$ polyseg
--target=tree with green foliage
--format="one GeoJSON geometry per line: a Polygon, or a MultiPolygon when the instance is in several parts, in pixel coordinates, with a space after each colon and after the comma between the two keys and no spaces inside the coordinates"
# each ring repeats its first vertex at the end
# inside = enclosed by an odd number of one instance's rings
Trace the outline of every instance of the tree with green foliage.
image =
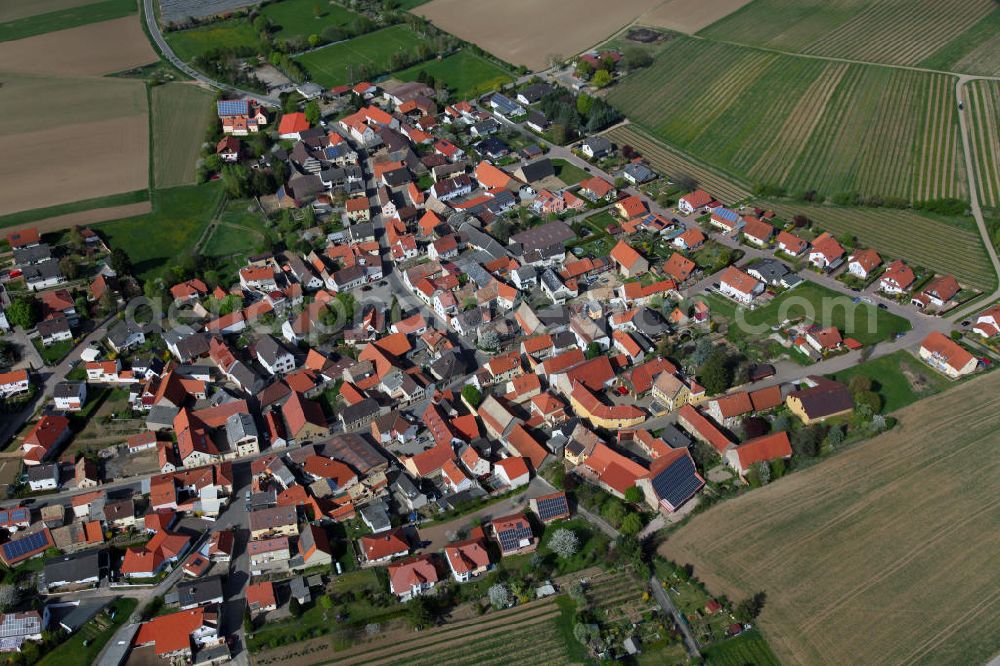
{"type": "Polygon", "coordinates": [[[578,114],[582,117],[588,117],[593,106],[595,98],[585,93],[580,93],[576,100],[576,107],[578,114]]]}
{"type": "Polygon", "coordinates": [[[649,66],[653,61],[651,54],[645,49],[638,47],[631,47],[624,50],[622,61],[627,69],[633,70],[649,66]]]}
{"type": "Polygon", "coordinates": [[[592,342],[587,345],[585,352],[586,359],[594,359],[602,354],[602,350],[600,345],[596,342],[592,342]]]}
{"type": "Polygon", "coordinates": [[[602,517],[613,527],[617,529],[621,524],[626,514],[626,509],[621,501],[614,497],[610,497],[602,504],[600,512],[602,517]]]}
{"type": "Polygon", "coordinates": [[[709,394],[714,395],[720,394],[727,390],[732,385],[733,377],[733,371],[727,354],[723,349],[719,348],[714,350],[707,360],[702,364],[697,373],[699,381],[709,394]]]}
{"type": "Polygon", "coordinates": [[[591,80],[591,83],[598,89],[609,86],[613,79],[611,73],[604,69],[596,71],[591,80]]]}
{"type": "Polygon", "coordinates": [[[307,121],[312,126],[318,125],[321,118],[321,110],[317,100],[311,100],[305,107],[304,113],[307,121]]]}
{"type": "Polygon", "coordinates": [[[250,181],[251,175],[250,170],[247,166],[240,164],[226,164],[221,171],[221,176],[224,188],[227,194],[233,198],[244,198],[250,195],[250,181]]]}
{"type": "Polygon", "coordinates": [[[407,619],[410,625],[416,629],[420,629],[428,627],[432,625],[436,622],[436,615],[434,602],[430,598],[422,596],[418,596],[407,603],[407,619]]]}
{"type": "Polygon", "coordinates": [[[116,248],[110,253],[109,264],[112,270],[119,276],[131,275],[133,271],[133,265],[129,256],[122,248],[116,248]]]}
{"type": "Polygon", "coordinates": [[[289,600],[289,612],[293,618],[298,618],[302,616],[303,610],[302,606],[298,600],[294,597],[289,600]]]}
{"type": "Polygon", "coordinates": [[[882,400],[880,396],[873,391],[861,391],[853,395],[856,411],[860,406],[865,406],[869,409],[871,414],[879,413],[882,407],[882,400]]]}
{"type": "Polygon", "coordinates": [[[872,380],[868,376],[862,375],[856,375],[851,377],[848,383],[849,391],[853,394],[872,390],[872,380]]]}
{"type": "Polygon", "coordinates": [[[808,457],[815,457],[819,455],[822,443],[826,435],[826,427],[820,424],[814,424],[802,428],[793,433],[791,437],[791,443],[793,451],[797,456],[808,457]]]}
{"type": "Polygon", "coordinates": [[[471,384],[467,384],[462,388],[461,393],[462,396],[465,401],[474,408],[478,408],[482,401],[482,393],[478,388],[471,384]]]}
{"type": "Polygon", "coordinates": [[[624,495],[626,501],[632,504],[637,504],[643,500],[643,493],[638,487],[633,485],[626,489],[624,495]]]}
{"type": "Polygon", "coordinates": [[[579,79],[589,80],[594,73],[594,67],[588,62],[582,59],[577,62],[575,69],[575,74],[579,79]]]}
{"type": "Polygon", "coordinates": [[[749,623],[758,618],[765,605],[767,596],[765,592],[761,591],[738,603],[734,610],[734,614],[738,620],[744,623],[749,623]]]}
{"type": "Polygon", "coordinates": [[[8,320],[11,325],[27,330],[31,329],[35,326],[39,319],[41,310],[39,303],[33,296],[26,295],[16,297],[11,304],[5,311],[8,320]]]}
{"type": "Polygon", "coordinates": [[[630,512],[622,519],[619,530],[623,535],[630,536],[638,534],[641,530],[643,526],[642,520],[639,514],[634,512],[630,512]]]}

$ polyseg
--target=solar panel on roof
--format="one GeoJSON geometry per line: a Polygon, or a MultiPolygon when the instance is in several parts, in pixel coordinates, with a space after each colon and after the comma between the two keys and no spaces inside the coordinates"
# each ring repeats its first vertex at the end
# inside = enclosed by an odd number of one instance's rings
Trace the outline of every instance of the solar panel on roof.
{"type": "Polygon", "coordinates": [[[539,516],[543,521],[547,521],[558,516],[567,515],[569,511],[567,499],[563,496],[540,499],[536,500],[536,504],[539,516]]]}
{"type": "Polygon", "coordinates": [[[34,551],[43,549],[48,545],[48,541],[44,532],[37,532],[20,539],[3,544],[3,551],[6,559],[13,560],[23,556],[34,551]]]}
{"type": "Polygon", "coordinates": [[[522,539],[531,539],[532,535],[530,528],[523,526],[520,526],[502,531],[498,535],[502,550],[507,551],[514,550],[520,547],[520,543],[522,539]]]}
{"type": "Polygon", "coordinates": [[[245,115],[249,113],[248,104],[246,100],[223,100],[217,102],[217,111],[219,116],[245,115]]]}
{"type": "Polygon", "coordinates": [[[659,498],[667,502],[674,507],[678,507],[696,493],[703,483],[696,475],[696,469],[690,457],[683,456],[660,472],[652,481],[653,488],[659,498]]]}

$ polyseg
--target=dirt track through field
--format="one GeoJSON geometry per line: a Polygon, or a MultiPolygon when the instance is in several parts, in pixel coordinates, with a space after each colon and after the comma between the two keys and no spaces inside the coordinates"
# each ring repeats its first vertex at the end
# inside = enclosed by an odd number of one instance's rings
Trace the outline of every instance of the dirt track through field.
{"type": "Polygon", "coordinates": [[[660,552],[676,562],[694,564],[696,574],[714,590],[738,599],[762,589],[768,596],[760,624],[783,662],[810,664],[869,663],[982,663],[1000,650],[1000,637],[995,630],[1000,622],[1000,572],[991,563],[1000,545],[1000,460],[994,455],[1000,436],[1000,374],[993,373],[896,412],[901,423],[892,431],[805,470],[705,512],[667,539],[660,552]]]}
{"type": "Polygon", "coordinates": [[[479,46],[505,61],[538,70],[546,69],[551,55],[567,58],[592,47],[627,25],[639,15],[657,5],[660,0],[623,0],[610,4],[602,0],[509,0],[502,2],[487,0],[433,0],[414,9],[414,13],[426,17],[442,29],[479,46]]]}
{"type": "Polygon", "coordinates": [[[157,61],[157,57],[140,25],[138,15],[132,15],[121,18],[44,34],[24,39],[5,42],[0,42],[0,71],[34,74],[45,74],[75,76],[80,75],[102,75],[126,70],[157,61]]]}

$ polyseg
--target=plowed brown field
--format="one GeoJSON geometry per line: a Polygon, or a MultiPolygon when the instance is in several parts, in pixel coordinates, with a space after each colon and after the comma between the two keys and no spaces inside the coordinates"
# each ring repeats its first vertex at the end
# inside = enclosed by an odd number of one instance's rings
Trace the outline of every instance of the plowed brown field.
{"type": "Polygon", "coordinates": [[[804,664],[953,664],[986,663],[1000,648],[1000,572],[995,563],[1000,546],[1000,404],[1000,374],[992,373],[899,411],[900,425],[890,432],[768,486],[722,504],[698,516],[664,543],[660,552],[676,562],[693,564],[697,575],[714,591],[737,600],[757,591],[767,592],[767,602],[759,623],[782,662],[804,664]]]}

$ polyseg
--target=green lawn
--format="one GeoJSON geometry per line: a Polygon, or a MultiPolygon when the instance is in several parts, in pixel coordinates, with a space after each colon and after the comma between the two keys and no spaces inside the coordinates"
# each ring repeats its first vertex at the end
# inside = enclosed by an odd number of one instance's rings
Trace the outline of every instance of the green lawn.
{"type": "Polygon", "coordinates": [[[558,159],[553,159],[552,162],[556,176],[568,186],[574,185],[589,177],[588,173],[582,169],[564,160],[558,159]]]}
{"type": "Polygon", "coordinates": [[[42,34],[122,17],[137,12],[137,4],[132,0],[104,0],[90,4],[59,10],[0,23],[0,41],[16,40],[42,34]]]}
{"type": "Polygon", "coordinates": [[[318,2],[314,0],[282,0],[262,7],[260,13],[270,19],[274,23],[277,38],[288,39],[298,36],[305,38],[312,34],[321,34],[324,29],[331,26],[344,28],[360,16],[338,5],[327,2],[318,2]],[[314,14],[315,7],[320,7],[320,17],[314,14]]]}
{"type": "Polygon", "coordinates": [[[395,74],[394,77],[404,81],[415,81],[423,70],[437,81],[443,81],[453,96],[459,99],[471,98],[501,87],[513,80],[507,71],[485,58],[466,50],[462,50],[457,53],[438,60],[433,60],[419,64],[395,74]]]}
{"type": "Polygon", "coordinates": [[[202,185],[179,187],[153,191],[153,210],[151,214],[102,223],[94,227],[106,236],[111,247],[123,249],[132,260],[137,277],[144,279],[158,276],[165,265],[178,259],[182,254],[191,250],[222,201],[223,192],[219,181],[202,185]]]}
{"type": "Polygon", "coordinates": [[[620,220],[608,210],[605,210],[585,218],[585,223],[597,232],[604,232],[610,226],[619,224],[620,220]]]}
{"type": "Polygon", "coordinates": [[[430,44],[405,25],[393,26],[312,51],[295,59],[307,71],[311,79],[327,87],[351,83],[391,71],[393,53],[400,52],[415,55],[420,44],[430,44]]]}
{"type": "Polygon", "coordinates": [[[166,40],[176,55],[186,62],[190,62],[197,57],[217,48],[233,48],[246,47],[255,48],[258,43],[258,36],[248,21],[242,17],[228,20],[180,31],[169,32],[165,34],[166,40]]]}
{"type": "MultiPolygon", "coordinates": [[[[754,310],[740,309],[742,321],[761,330],[746,332],[758,335],[768,335],[768,328],[784,321],[805,317],[823,326],[836,326],[845,337],[853,337],[864,345],[892,339],[896,334],[908,331],[911,327],[907,320],[865,303],[854,304],[850,297],[812,282],[807,281],[798,287],[780,294],[764,307],[754,310]]],[[[709,298],[712,311],[725,316],[732,322],[736,321],[736,306],[731,300],[711,294],[709,298]]]]}
{"type": "Polygon", "coordinates": [[[25,224],[52,217],[86,210],[130,204],[149,200],[149,191],[144,189],[130,192],[100,197],[69,203],[17,212],[0,217],[0,228],[25,224]]]}
{"type": "Polygon", "coordinates": [[[122,598],[115,601],[110,607],[116,613],[114,621],[102,613],[94,620],[63,643],[44,655],[42,659],[38,662],[39,666],[88,666],[97,662],[97,658],[104,646],[117,630],[129,617],[135,609],[138,601],[128,598],[122,598]]]}
{"type": "Polygon", "coordinates": [[[780,662],[763,637],[757,630],[751,630],[735,638],[727,640],[712,646],[703,653],[708,666],[744,666],[748,665],[759,666],[779,666],[780,662]]]}
{"type": "Polygon", "coordinates": [[[952,385],[948,380],[933,370],[906,350],[901,350],[888,355],[874,359],[835,374],[831,378],[846,383],[854,376],[865,376],[871,378],[873,389],[882,397],[884,413],[891,413],[921,399],[940,392],[952,385]]]}
{"type": "Polygon", "coordinates": [[[58,341],[46,347],[42,344],[40,338],[35,338],[33,343],[46,365],[55,365],[68,355],[74,345],[74,341],[70,340],[58,341]]]}

